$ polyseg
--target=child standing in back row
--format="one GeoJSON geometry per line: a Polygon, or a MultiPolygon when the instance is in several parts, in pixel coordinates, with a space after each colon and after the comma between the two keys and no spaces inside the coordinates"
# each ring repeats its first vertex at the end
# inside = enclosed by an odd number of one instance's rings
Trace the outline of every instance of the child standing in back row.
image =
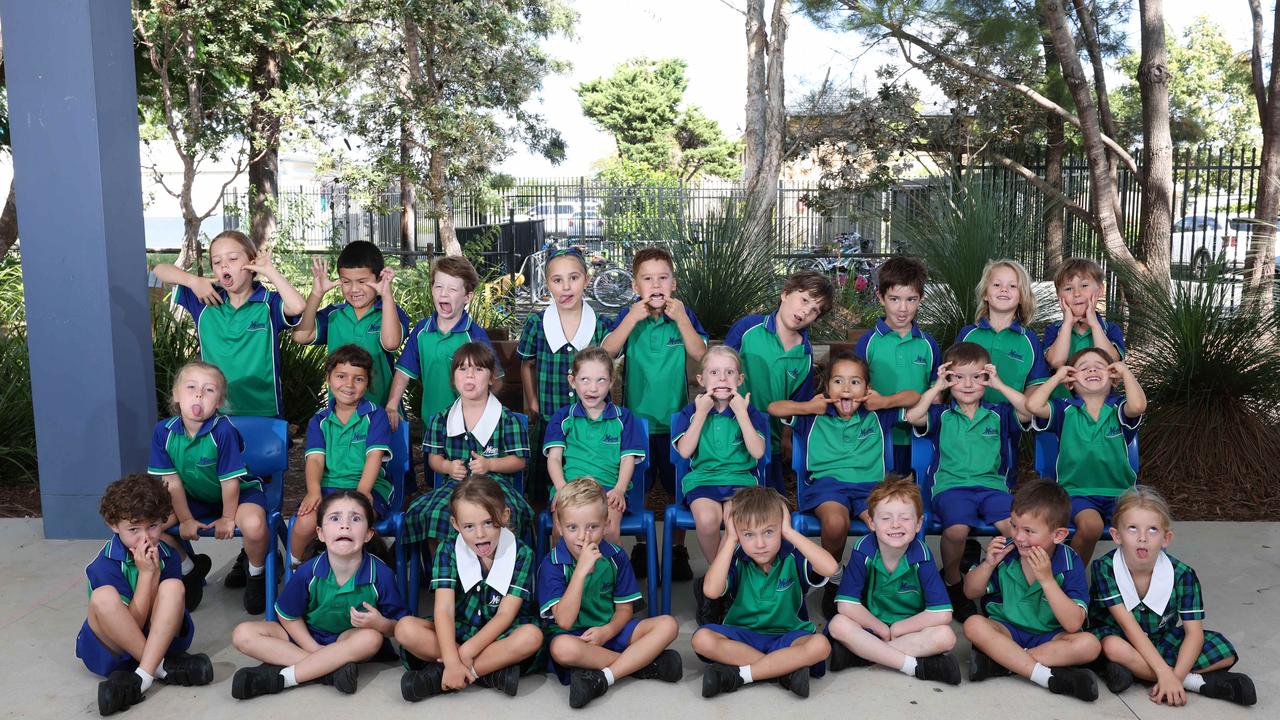
{"type": "MultiPolygon", "coordinates": [[[[988,263],[976,291],[979,305],[975,323],[962,328],[955,342],[973,342],[987,350],[1001,380],[1015,391],[1026,393],[1028,387],[1044,382],[1049,374],[1038,337],[1028,326],[1035,316],[1036,304],[1029,275],[1021,264],[1012,260],[999,260],[988,263]]],[[[1004,398],[993,388],[987,388],[984,399],[988,403],[1004,402],[1004,398]]]]}
{"type": "MultiPolygon", "coordinates": [[[[1075,353],[1087,347],[1100,347],[1116,361],[1124,360],[1125,354],[1123,331],[1118,324],[1107,321],[1097,309],[1098,301],[1106,293],[1103,271],[1099,264],[1086,258],[1072,258],[1063,262],[1055,275],[1054,282],[1064,319],[1048,324],[1044,334],[1045,358],[1050,369],[1056,371],[1075,353]]],[[[1054,398],[1069,398],[1070,392],[1060,385],[1053,394],[1054,398]]]]}

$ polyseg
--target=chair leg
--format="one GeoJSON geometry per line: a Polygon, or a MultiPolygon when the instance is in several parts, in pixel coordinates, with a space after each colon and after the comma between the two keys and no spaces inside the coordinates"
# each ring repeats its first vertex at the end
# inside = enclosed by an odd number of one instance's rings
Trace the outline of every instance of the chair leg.
{"type": "MultiPolygon", "coordinates": [[[[268,522],[268,537],[271,541],[268,545],[265,561],[266,588],[265,599],[265,621],[272,622],[277,620],[277,614],[275,609],[277,592],[277,580],[281,569],[277,567],[276,556],[276,548],[277,528],[281,521],[280,513],[273,513],[268,522]]],[[[288,566],[287,557],[283,563],[288,566]]]]}
{"type": "Polygon", "coordinates": [[[408,577],[407,608],[412,616],[418,616],[419,597],[421,578],[421,548],[418,542],[407,549],[409,564],[408,577]]]}
{"type": "Polygon", "coordinates": [[[407,599],[408,593],[408,581],[405,543],[403,541],[404,534],[402,517],[398,512],[393,518],[395,536],[394,547],[398,585],[402,596],[407,599]]]}
{"type": "Polygon", "coordinates": [[[645,519],[645,535],[647,546],[646,556],[647,570],[647,584],[648,600],[650,604],[650,616],[654,616],[654,605],[657,600],[657,567],[656,559],[658,551],[656,537],[655,519],[652,513],[648,513],[645,519]]]}
{"type": "Polygon", "coordinates": [[[536,540],[535,552],[539,561],[549,552],[549,548],[551,528],[551,522],[549,512],[545,510],[540,512],[537,519],[536,540]]]}
{"type": "Polygon", "coordinates": [[[674,514],[669,511],[664,514],[662,552],[662,602],[661,606],[662,614],[671,614],[671,568],[673,552],[672,546],[673,534],[674,514]]]}

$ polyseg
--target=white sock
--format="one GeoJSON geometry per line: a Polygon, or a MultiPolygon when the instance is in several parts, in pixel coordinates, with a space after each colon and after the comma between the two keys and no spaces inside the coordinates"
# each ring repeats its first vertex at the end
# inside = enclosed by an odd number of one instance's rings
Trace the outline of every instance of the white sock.
{"type": "Polygon", "coordinates": [[[161,679],[162,680],[167,677],[167,673],[163,666],[163,660],[157,667],[152,675],[157,679],[161,679]]]}
{"type": "Polygon", "coordinates": [[[1048,688],[1050,678],[1052,674],[1051,669],[1037,662],[1031,674],[1030,680],[1043,688],[1048,688]]]}
{"type": "Polygon", "coordinates": [[[607,667],[601,670],[606,680],[608,686],[612,686],[615,682],[615,678],[613,672],[607,667]]]}
{"type": "Polygon", "coordinates": [[[1200,673],[1189,672],[1183,681],[1184,688],[1190,691],[1199,693],[1206,682],[1200,673]]]}
{"type": "Polygon", "coordinates": [[[152,685],[155,679],[152,675],[148,673],[139,666],[134,672],[141,678],[141,692],[145,693],[152,685]]]}
{"type": "Polygon", "coordinates": [[[181,565],[181,574],[185,575],[191,572],[194,568],[194,563],[191,557],[189,556],[184,558],[181,565]]]}
{"type": "Polygon", "coordinates": [[[280,673],[284,681],[284,687],[287,688],[297,686],[298,682],[295,676],[296,671],[294,666],[289,666],[282,669],[280,673]]]}
{"type": "Polygon", "coordinates": [[[836,572],[829,576],[828,585],[833,583],[838,586],[842,578],[845,566],[839,565],[836,572]]]}
{"type": "Polygon", "coordinates": [[[912,656],[906,656],[900,669],[901,672],[909,676],[914,676],[916,670],[917,664],[916,658],[912,656]]]}
{"type": "Polygon", "coordinates": [[[265,567],[255,565],[250,562],[246,562],[247,567],[248,571],[248,575],[252,577],[256,577],[264,573],[265,567]]]}
{"type": "Polygon", "coordinates": [[[740,676],[745,684],[751,684],[753,681],[752,673],[750,665],[744,665],[739,667],[740,676]]]}

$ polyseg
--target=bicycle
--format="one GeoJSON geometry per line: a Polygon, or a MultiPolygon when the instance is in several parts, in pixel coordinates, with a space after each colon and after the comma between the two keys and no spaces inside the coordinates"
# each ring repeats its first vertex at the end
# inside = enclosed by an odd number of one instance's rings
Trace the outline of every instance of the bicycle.
{"type": "MultiPolygon", "coordinates": [[[[601,251],[592,251],[583,255],[593,276],[588,291],[589,296],[605,308],[616,309],[629,304],[633,297],[632,282],[633,277],[630,271],[610,260],[601,251]]],[[[515,293],[518,298],[538,304],[548,304],[551,299],[545,273],[547,256],[557,247],[548,241],[542,249],[527,256],[519,271],[515,293]]]]}

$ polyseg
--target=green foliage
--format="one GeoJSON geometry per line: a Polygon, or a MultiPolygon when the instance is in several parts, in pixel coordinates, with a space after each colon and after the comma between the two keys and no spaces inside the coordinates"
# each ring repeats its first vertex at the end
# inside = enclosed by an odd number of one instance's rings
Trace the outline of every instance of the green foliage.
{"type": "Polygon", "coordinates": [[[151,302],[153,364],[156,387],[157,413],[159,417],[172,416],[171,395],[173,385],[182,366],[190,360],[199,358],[199,343],[189,316],[182,310],[171,305],[167,297],[151,302]]]}
{"type": "Polygon", "coordinates": [[[32,391],[30,380],[30,364],[25,333],[22,329],[0,324],[0,375],[7,380],[0,384],[0,427],[4,427],[4,442],[0,443],[0,478],[22,482],[35,482],[38,476],[32,391]]]}

